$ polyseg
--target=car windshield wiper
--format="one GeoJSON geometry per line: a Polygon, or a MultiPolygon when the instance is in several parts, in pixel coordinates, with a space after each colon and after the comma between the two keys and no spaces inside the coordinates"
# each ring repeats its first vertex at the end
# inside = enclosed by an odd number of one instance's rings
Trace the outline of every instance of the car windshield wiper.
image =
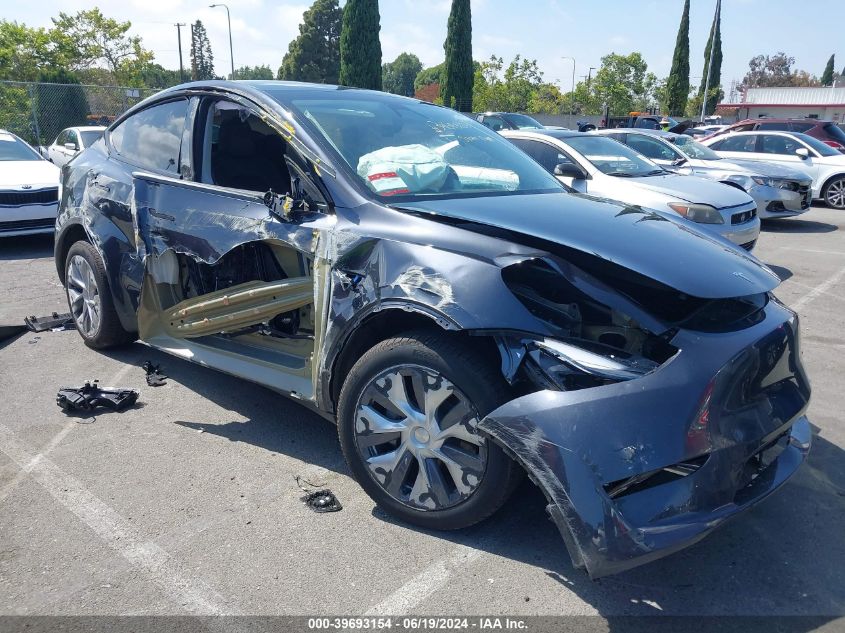
{"type": "Polygon", "coordinates": [[[659,170],[653,170],[639,175],[642,176],[651,176],[662,175],[668,172],[665,171],[667,170],[661,169],[657,169],[659,170]]]}
{"type": "Polygon", "coordinates": [[[616,171],[613,171],[609,172],[604,173],[609,176],[624,177],[633,177],[637,174],[635,174],[628,172],[616,171]]]}

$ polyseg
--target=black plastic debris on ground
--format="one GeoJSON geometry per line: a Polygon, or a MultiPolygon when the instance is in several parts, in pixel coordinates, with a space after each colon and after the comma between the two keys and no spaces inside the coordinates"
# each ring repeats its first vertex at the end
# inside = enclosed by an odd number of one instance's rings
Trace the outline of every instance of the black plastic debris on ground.
{"type": "Polygon", "coordinates": [[[64,330],[75,329],[75,323],[71,313],[60,313],[54,312],[49,316],[43,317],[29,316],[24,319],[27,328],[34,332],[42,332],[50,330],[64,330]]]}
{"type": "Polygon", "coordinates": [[[135,390],[122,388],[101,388],[96,380],[92,382],[87,381],[82,387],[60,387],[56,399],[57,405],[67,412],[79,411],[89,412],[99,407],[106,408],[115,411],[121,411],[135,404],[139,396],[139,392],[135,390]]]}
{"type": "Polygon", "coordinates": [[[146,381],[149,386],[154,387],[165,385],[168,377],[162,370],[160,365],[154,365],[149,361],[145,361],[142,366],[146,373],[146,381]]]}
{"type": "Polygon", "coordinates": [[[300,498],[307,506],[316,512],[321,513],[342,511],[342,505],[336,497],[333,492],[327,489],[322,489],[307,494],[300,498]]]}

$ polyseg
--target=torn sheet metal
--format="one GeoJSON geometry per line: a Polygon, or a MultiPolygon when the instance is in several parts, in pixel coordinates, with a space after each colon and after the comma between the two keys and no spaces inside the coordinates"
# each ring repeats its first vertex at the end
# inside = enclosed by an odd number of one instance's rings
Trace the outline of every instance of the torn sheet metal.
{"type": "Polygon", "coordinates": [[[797,316],[773,301],[766,308],[766,319],[750,329],[719,335],[719,346],[694,332],[680,332],[674,342],[683,351],[652,373],[636,380],[571,392],[541,391],[513,400],[489,414],[477,427],[516,457],[547,496],[549,512],[565,539],[573,564],[585,567],[593,578],[621,571],[670,553],[700,539],[729,517],[757,502],[785,482],[806,457],[810,441],[809,424],[804,416],[811,390],[798,355],[797,316]],[[757,454],[780,439],[786,448],[769,467],[759,471],[757,454]],[[610,498],[610,488],[644,475],[643,479],[623,494],[610,498]]]}

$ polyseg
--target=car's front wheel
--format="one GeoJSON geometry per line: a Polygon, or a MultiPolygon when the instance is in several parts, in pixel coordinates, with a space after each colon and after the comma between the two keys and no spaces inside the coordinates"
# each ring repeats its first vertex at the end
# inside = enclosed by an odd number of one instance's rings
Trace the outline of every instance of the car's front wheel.
{"type": "Polygon", "coordinates": [[[845,176],[840,176],[829,182],[825,187],[824,196],[825,201],[830,207],[838,209],[845,209],[845,176]]]}
{"type": "Polygon", "coordinates": [[[99,349],[111,347],[132,341],[137,337],[123,328],[114,307],[103,263],[98,252],[90,243],[80,241],[73,244],[67,254],[65,268],[65,285],[69,307],[78,331],[88,346],[99,349]]]}
{"type": "Polygon", "coordinates": [[[472,525],[488,517],[504,503],[519,481],[523,471],[496,444],[477,433],[477,422],[506,399],[507,387],[496,366],[458,339],[432,332],[413,332],[381,342],[364,354],[352,368],[342,388],[338,410],[339,437],[345,458],[356,480],[379,506],[400,519],[428,528],[456,529],[472,525]]]}

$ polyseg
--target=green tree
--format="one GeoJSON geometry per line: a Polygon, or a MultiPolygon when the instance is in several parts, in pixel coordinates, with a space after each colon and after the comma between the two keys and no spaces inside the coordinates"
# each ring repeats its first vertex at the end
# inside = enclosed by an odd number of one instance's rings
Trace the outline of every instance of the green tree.
{"type": "Polygon", "coordinates": [[[156,63],[151,63],[144,66],[138,73],[138,78],[140,86],[152,88],[165,88],[177,85],[181,82],[179,71],[167,69],[156,63]]]}
{"type": "Polygon", "coordinates": [[[381,60],[382,55],[379,37],[380,19],[378,0],[347,0],[343,13],[340,41],[340,70],[339,83],[343,85],[378,90],[382,88],[381,60]]]}
{"type": "Polygon", "coordinates": [[[392,62],[383,64],[382,71],[382,85],[384,91],[405,96],[413,96],[415,91],[414,84],[416,78],[422,69],[422,64],[417,56],[413,54],[403,52],[392,62]]]}
{"type": "Polygon", "coordinates": [[[474,75],[472,52],[472,28],[470,0],[452,0],[451,9],[447,25],[447,36],[444,43],[445,57],[445,71],[441,87],[441,95],[446,106],[453,106],[460,111],[471,112],[473,95],[474,75]]]}
{"type": "Polygon", "coordinates": [[[251,80],[270,80],[274,79],[274,74],[271,68],[267,65],[257,65],[253,67],[247,66],[243,66],[236,70],[236,76],[238,79],[251,80]]]}
{"type": "Polygon", "coordinates": [[[52,45],[49,32],[42,28],[31,28],[23,24],[1,20],[0,25],[0,79],[6,80],[29,81],[36,81],[41,68],[57,65],[61,65],[52,45]]]}
{"type": "Polygon", "coordinates": [[[823,73],[820,81],[823,86],[830,86],[833,84],[834,76],[835,55],[833,53],[829,59],[823,73]]]}
{"type": "Polygon", "coordinates": [[[523,59],[520,55],[516,56],[505,69],[502,58],[494,55],[489,60],[481,63],[475,73],[472,101],[479,110],[493,110],[523,112],[528,111],[537,91],[543,86],[542,75],[536,60],[523,59]]]}
{"type": "Polygon", "coordinates": [[[340,61],[340,37],[343,12],[339,7],[338,0],[316,0],[309,9],[303,13],[303,22],[299,26],[299,35],[290,43],[277,74],[277,79],[335,84],[339,83],[340,61]]]}
{"type": "Polygon", "coordinates": [[[414,86],[415,90],[419,90],[421,87],[432,84],[442,84],[443,78],[443,74],[445,70],[445,62],[440,63],[442,64],[423,69],[418,73],[414,81],[414,86]]]}
{"type": "Polygon", "coordinates": [[[635,52],[626,56],[613,53],[601,58],[601,65],[589,87],[590,94],[589,103],[592,113],[606,103],[612,115],[621,115],[636,110],[646,110],[654,105],[654,92],[658,81],[653,73],[648,72],[647,64],[640,53],[635,52]]]}
{"type": "Polygon", "coordinates": [[[204,26],[199,19],[191,27],[191,45],[190,49],[191,67],[191,75],[193,80],[207,80],[214,79],[213,56],[209,40],[204,26]]]}
{"type": "Polygon", "coordinates": [[[42,70],[38,78],[39,83],[35,87],[35,105],[39,122],[40,134],[39,144],[46,144],[52,141],[64,128],[86,124],[89,107],[85,93],[77,77],[64,69],[42,70]]]}
{"type": "Polygon", "coordinates": [[[815,76],[803,70],[793,71],[792,69],[795,59],[781,51],[771,56],[758,55],[749,60],[749,69],[740,85],[744,88],[763,87],[792,87],[817,86],[821,84],[815,76]]]}
{"type": "Polygon", "coordinates": [[[690,0],[685,0],[682,16],[677,36],[671,69],[666,85],[666,98],[665,110],[670,114],[680,114],[684,112],[689,96],[690,87],[689,76],[690,71],[689,56],[689,20],[690,0]]]}
{"type": "Polygon", "coordinates": [[[705,114],[711,114],[715,111],[717,103],[724,94],[721,89],[721,75],[722,55],[720,21],[720,4],[717,4],[717,8],[707,44],[705,49],[703,74],[698,94],[701,98],[705,89],[705,83],[707,87],[705,114]],[[707,81],[708,67],[709,69],[709,82],[707,81]],[[712,65],[710,62],[712,50],[712,65]]]}
{"type": "Polygon", "coordinates": [[[121,22],[104,16],[100,10],[96,8],[78,11],[74,16],[60,12],[58,18],[52,18],[53,26],[50,32],[50,37],[57,56],[69,70],[75,71],[96,66],[103,65],[124,83],[145,65],[152,62],[153,54],[143,48],[140,37],[127,34],[132,25],[130,21],[121,22]]]}

